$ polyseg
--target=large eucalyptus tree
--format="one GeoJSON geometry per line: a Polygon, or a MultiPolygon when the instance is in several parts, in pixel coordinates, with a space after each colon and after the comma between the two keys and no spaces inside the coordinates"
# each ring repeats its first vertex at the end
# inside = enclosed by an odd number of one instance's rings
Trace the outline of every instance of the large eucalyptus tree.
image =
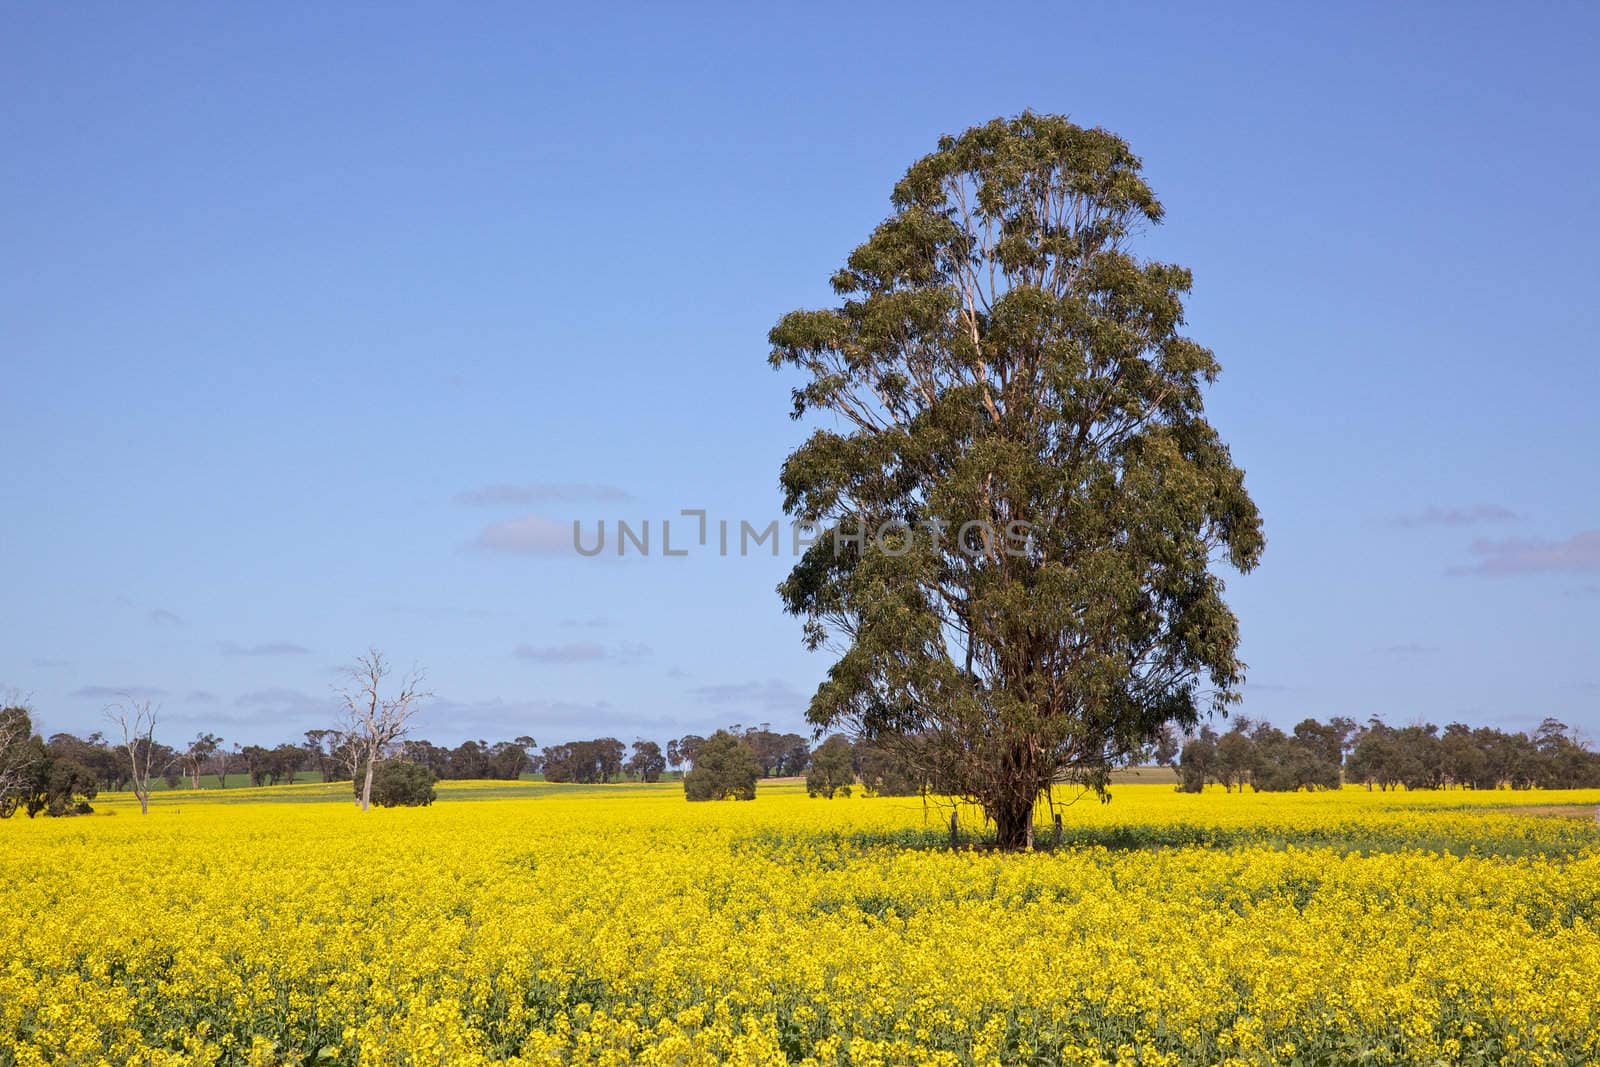
{"type": "Polygon", "coordinates": [[[793,415],[831,414],[787,460],[780,475],[788,513],[823,530],[778,590],[788,611],[805,618],[807,643],[840,652],[807,712],[818,728],[848,727],[880,743],[900,742],[928,781],[982,803],[1006,849],[1031,845],[1034,805],[1053,784],[1073,780],[1104,792],[1111,766],[1158,736],[1163,724],[1193,725],[1204,710],[1225,708],[1242,680],[1237,619],[1225,603],[1218,564],[1250,570],[1264,547],[1260,519],[1227,448],[1204,416],[1202,393],[1220,370],[1212,352],[1180,333],[1191,276],[1183,267],[1138,258],[1132,240],[1163,213],[1126,142],[1105,130],[1080,128],[1063,117],[1026,113],[942,139],[937,151],[915,163],[893,190],[893,212],[832,278],[838,307],[790,312],[770,333],[772,365],[800,370],[793,415]]]}

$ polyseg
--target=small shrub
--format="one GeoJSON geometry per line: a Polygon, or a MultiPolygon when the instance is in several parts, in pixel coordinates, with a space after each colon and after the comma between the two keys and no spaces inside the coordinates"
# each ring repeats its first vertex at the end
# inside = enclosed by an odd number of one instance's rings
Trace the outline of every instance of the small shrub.
{"type": "Polygon", "coordinates": [[[747,743],[725,730],[720,730],[701,745],[695,753],[694,766],[684,778],[686,798],[691,801],[702,801],[728,799],[754,800],[757,779],[761,773],[760,765],[747,743]]]}
{"type": "Polygon", "coordinates": [[[371,799],[373,804],[385,807],[430,805],[436,798],[434,771],[424,765],[396,760],[389,760],[378,765],[374,772],[371,799]]]}

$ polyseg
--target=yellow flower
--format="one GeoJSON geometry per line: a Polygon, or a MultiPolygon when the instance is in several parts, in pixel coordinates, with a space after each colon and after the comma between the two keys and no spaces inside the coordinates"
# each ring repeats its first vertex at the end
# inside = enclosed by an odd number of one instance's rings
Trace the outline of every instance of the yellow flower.
{"type": "Polygon", "coordinates": [[[150,816],[0,822],[0,1062],[191,1064],[682,1064],[1268,1063],[1291,1060],[1594,1062],[1600,1050],[1591,1010],[1600,996],[1600,839],[1592,822],[1517,816],[1520,804],[1597,804],[1597,793],[1176,794],[1167,786],[1118,786],[1113,803],[1060,806],[1069,847],[1017,855],[946,848],[949,807],[892,797],[816,803],[796,788],[764,786],[754,804],[688,805],[672,785],[593,789],[445,782],[434,808],[355,813],[334,787],[296,786],[183,799],[180,815],[156,802],[150,816]]]}

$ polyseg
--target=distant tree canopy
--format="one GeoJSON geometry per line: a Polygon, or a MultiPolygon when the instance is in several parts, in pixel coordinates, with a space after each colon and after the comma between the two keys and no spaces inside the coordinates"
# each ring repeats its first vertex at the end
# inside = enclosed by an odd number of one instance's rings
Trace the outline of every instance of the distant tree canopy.
{"type": "MultiPolygon", "coordinates": [[[[812,754],[807,739],[799,734],[774,732],[767,723],[758,726],[746,728],[737,724],[729,727],[727,731],[745,742],[758,762],[763,777],[803,775],[812,754]]],[[[699,751],[706,739],[698,735],[691,734],[667,742],[666,761],[673,766],[694,765],[699,751]]]]}
{"type": "Polygon", "coordinates": [[[849,796],[857,784],[869,795],[900,796],[951,792],[936,779],[926,775],[927,763],[916,750],[917,745],[927,743],[917,737],[901,737],[893,745],[870,739],[850,740],[843,735],[836,734],[829,737],[812,755],[811,769],[806,777],[808,790],[811,796],[831,797],[835,795],[849,796]]]}
{"type": "Polygon", "coordinates": [[[668,757],[673,766],[687,765],[692,766],[700,746],[704,744],[706,738],[693,734],[688,734],[679,739],[669,742],[668,749],[668,757]]]}
{"type": "Polygon", "coordinates": [[[632,755],[623,769],[630,778],[638,778],[648,783],[658,782],[667,765],[659,744],[653,741],[637,740],[632,745],[632,755]]]}
{"type": "Polygon", "coordinates": [[[238,760],[248,774],[252,785],[258,786],[277,785],[281,781],[287,784],[294,784],[295,778],[308,763],[310,755],[298,745],[286,743],[270,748],[258,745],[249,745],[239,749],[238,760]]]}
{"type": "Polygon", "coordinates": [[[1181,750],[1181,742],[1177,733],[1170,724],[1164,724],[1142,754],[1141,761],[1176,769],[1181,750]]]}
{"type": "Polygon", "coordinates": [[[304,749],[308,753],[311,765],[325,783],[350,777],[355,760],[353,753],[353,739],[346,737],[342,731],[330,728],[307,730],[304,735],[304,749]]]}
{"type": "Polygon", "coordinates": [[[1202,395],[1220,371],[1213,353],[1182,334],[1190,271],[1133,254],[1139,232],[1161,222],[1163,211],[1125,140],[1054,115],[1027,113],[942,138],[936,151],[913,164],[892,191],[892,211],[831,279],[838,306],[790,312],[769,332],[771,365],[800,373],[792,414],[828,417],[784,463],[780,477],[787,513],[821,533],[779,588],[786,610],[803,618],[810,648],[835,638],[844,648],[812,700],[807,717],[821,730],[844,725],[870,739],[919,738],[899,755],[922,763],[919,776],[979,802],[996,825],[999,847],[1018,850],[1030,844],[1035,802],[1054,783],[1069,779],[1104,790],[1111,768],[1152,742],[1166,723],[1192,728],[1203,710],[1227,707],[1242,679],[1237,626],[1214,568],[1252,569],[1264,548],[1260,518],[1226,446],[1206,418],[1202,395]]]}
{"type": "MultiPolygon", "coordinates": [[[[707,739],[693,733],[665,743],[638,738],[629,746],[613,736],[548,745],[541,752],[533,736],[519,735],[511,740],[468,739],[451,748],[417,737],[403,737],[381,746],[374,768],[374,789],[389,764],[426,768],[430,783],[450,779],[516,780],[525,774],[543,772],[548,781],[593,784],[630,780],[658,783],[670,765],[692,764],[707,739]]],[[[97,732],[84,737],[62,732],[45,740],[34,736],[30,710],[0,701],[0,813],[26,810],[64,814],[85,810],[97,793],[128,790],[131,760],[125,746],[97,732]]],[[[295,783],[302,775],[328,782],[357,780],[365,787],[367,745],[339,726],[307,730],[296,743],[231,745],[216,733],[201,731],[179,751],[157,741],[134,741],[141,763],[148,748],[151,778],[164,779],[168,789],[226,787],[229,774],[246,775],[257,788],[295,783]]],[[[810,747],[803,736],[761,726],[728,730],[744,744],[761,776],[802,775],[810,762],[810,747]]]]}
{"type": "Polygon", "coordinates": [[[1216,746],[1218,735],[1209,725],[1201,727],[1197,733],[1186,741],[1181,750],[1179,769],[1181,782],[1180,789],[1185,792],[1198,793],[1203,790],[1208,781],[1219,780],[1217,775],[1216,746]]]}
{"type": "MultiPolygon", "coordinates": [[[[606,737],[551,745],[540,751],[534,738],[523,734],[509,741],[466,740],[451,749],[421,738],[403,738],[383,747],[374,769],[373,803],[384,804],[377,796],[406,795],[403,788],[423,777],[408,770],[387,770],[390,766],[425,768],[429,784],[444,779],[514,780],[526,773],[543,771],[548,781],[598,784],[628,779],[659,783],[669,764],[668,752],[687,763],[698,756],[707,739],[693,734],[661,744],[640,738],[627,747],[618,738],[606,737]]],[[[0,709],[0,811],[65,814],[86,810],[97,792],[127,790],[130,776],[128,754],[98,733],[82,738],[63,732],[46,741],[35,736],[27,708],[0,709]]],[[[299,775],[310,774],[326,782],[355,780],[363,788],[366,774],[365,751],[341,728],[306,730],[300,743],[229,745],[218,734],[202,731],[180,751],[159,743],[138,742],[140,755],[149,747],[153,778],[165,778],[168,788],[224,786],[229,773],[244,774],[259,788],[294,783],[299,775]]],[[[761,776],[802,774],[810,763],[810,748],[804,736],[774,731],[765,725],[724,731],[739,740],[761,776]]],[[[744,796],[742,783],[729,791],[744,796]]]]}
{"type": "Polygon", "coordinates": [[[703,801],[727,799],[754,800],[757,780],[762,775],[762,767],[748,744],[741,738],[726,730],[719,730],[698,747],[693,767],[684,778],[685,795],[689,801],[703,801]]]}
{"type": "Polygon", "coordinates": [[[857,776],[863,787],[875,794],[889,796],[908,796],[926,792],[961,794],[957,776],[942,773],[936,749],[939,742],[923,732],[888,738],[884,737],[859,739],[853,746],[853,761],[857,776]]]}
{"type": "Polygon", "coordinates": [[[605,737],[587,741],[578,741],[546,747],[543,751],[542,765],[545,779],[552,782],[572,782],[588,784],[613,782],[621,776],[626,752],[623,742],[615,738],[605,737]]]}
{"type": "Polygon", "coordinates": [[[34,733],[30,709],[17,704],[0,709],[0,818],[9,817],[20,809],[31,817],[41,814],[60,816],[90,813],[90,803],[97,795],[99,782],[96,770],[78,757],[87,757],[103,765],[99,769],[114,779],[116,775],[110,764],[114,756],[108,746],[99,746],[107,753],[107,760],[96,760],[93,746],[70,735],[54,735],[48,743],[34,733]]]}
{"type": "Polygon", "coordinates": [[[1600,755],[1583,745],[1565,724],[1548,717],[1530,734],[1508,733],[1495,728],[1452,723],[1441,731],[1435,724],[1416,724],[1395,728],[1373,717],[1364,728],[1345,717],[1325,723],[1306,718],[1287,734],[1267,723],[1240,718],[1225,735],[1205,727],[1185,741],[1178,767],[1183,792],[1199,792],[1210,782],[1231,790],[1248,787],[1266,792],[1339,788],[1341,783],[1379,789],[1500,788],[1600,788],[1600,755]]]}
{"type": "Polygon", "coordinates": [[[198,790],[201,786],[201,777],[222,746],[222,738],[207,732],[201,732],[192,740],[178,757],[190,777],[191,788],[198,790]]]}
{"type": "MultiPolygon", "coordinates": [[[[1224,734],[1205,724],[1185,735],[1161,729],[1125,761],[1172,766],[1183,792],[1199,792],[1209,784],[1265,792],[1332,789],[1345,785],[1376,790],[1458,788],[1567,789],[1600,788],[1600,756],[1567,725],[1550,717],[1525,734],[1458,723],[1390,726],[1374,716],[1363,727],[1351,718],[1305,719],[1286,732],[1267,722],[1237,716],[1224,734]]],[[[661,744],[639,738],[629,747],[612,737],[537,748],[531,735],[494,743],[471,739],[449,749],[421,739],[406,739],[387,749],[375,769],[374,788],[389,765],[424,768],[428,783],[457,778],[512,780],[543,768],[548,781],[599,784],[622,780],[660,782],[673,754],[690,765],[684,792],[693,799],[751,796],[760,778],[803,774],[811,796],[961,794],[955,783],[941,777],[930,753],[939,743],[920,734],[854,739],[834,733],[813,750],[801,736],[762,726],[721,729],[709,739],[693,734],[661,744]]],[[[86,814],[99,794],[129,790],[130,754],[100,733],[37,735],[28,707],[0,704],[0,816],[86,814]]],[[[330,781],[365,777],[365,766],[336,730],[313,730],[298,744],[233,746],[226,763],[260,787],[291,783],[306,772],[330,781]]],[[[135,741],[136,755],[173,788],[220,773],[221,737],[203,732],[181,752],[152,739],[135,741]]],[[[395,770],[398,794],[423,775],[395,770]]]]}
{"type": "Polygon", "coordinates": [[[745,730],[742,737],[753,753],[761,767],[763,777],[799,775],[803,772],[810,758],[810,750],[806,739],[798,734],[773,732],[765,723],[760,726],[745,730]]]}
{"type": "Polygon", "coordinates": [[[89,801],[96,798],[98,790],[93,773],[87,768],[68,757],[57,756],[47,751],[46,759],[37,766],[33,787],[25,802],[27,813],[32,816],[41,812],[53,816],[87,814],[92,811],[89,801]]]}
{"type": "Polygon", "coordinates": [[[807,793],[814,797],[832,798],[837,794],[849,796],[855,781],[855,771],[852,746],[844,735],[835,734],[826,739],[812,754],[810,768],[806,777],[807,793]]]}
{"type": "Polygon", "coordinates": [[[410,806],[427,806],[436,799],[434,772],[425,766],[400,760],[385,760],[378,765],[373,776],[371,803],[383,807],[410,806]]]}

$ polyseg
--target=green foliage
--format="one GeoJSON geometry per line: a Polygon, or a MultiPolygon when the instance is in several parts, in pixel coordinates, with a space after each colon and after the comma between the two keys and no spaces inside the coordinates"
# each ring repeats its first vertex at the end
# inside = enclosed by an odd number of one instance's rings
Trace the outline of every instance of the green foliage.
{"type": "Polygon", "coordinates": [[[930,752],[930,747],[936,741],[922,734],[913,735],[860,740],[853,746],[853,759],[856,774],[862,785],[876,795],[889,796],[911,796],[923,792],[925,787],[931,786],[938,792],[956,791],[940,787],[940,783],[930,781],[932,767],[936,767],[937,751],[930,752]]]}
{"type": "Polygon", "coordinates": [[[1179,772],[1181,780],[1179,790],[1188,793],[1200,793],[1216,773],[1216,750],[1217,734],[1208,726],[1202,728],[1198,734],[1187,741],[1181,751],[1179,772]]]}
{"type": "Polygon", "coordinates": [[[1222,736],[1216,743],[1216,777],[1223,784],[1225,789],[1230,791],[1236,786],[1241,788],[1249,781],[1257,763],[1256,753],[1251,740],[1241,728],[1235,728],[1222,736]]]}
{"type": "Polygon", "coordinates": [[[54,817],[88,814],[93,810],[89,802],[97,796],[98,784],[93,772],[73,759],[55,754],[43,746],[38,746],[31,763],[32,773],[18,801],[18,805],[31,817],[42,814],[54,817]]]}
{"type": "Polygon", "coordinates": [[[372,803],[382,807],[411,806],[427,806],[436,799],[434,772],[423,765],[392,759],[378,764],[374,771],[371,799],[372,803]]]}
{"type": "Polygon", "coordinates": [[[754,800],[757,782],[763,769],[749,747],[741,738],[726,730],[719,730],[697,747],[693,768],[684,777],[685,795],[690,802],[727,799],[754,800]]]}
{"type": "Polygon", "coordinates": [[[777,734],[764,725],[747,729],[743,733],[743,739],[751,749],[762,769],[763,776],[779,776],[796,775],[805,770],[810,758],[810,750],[805,738],[800,735],[791,733],[777,734]]]}
{"type": "Polygon", "coordinates": [[[244,765],[250,784],[255,786],[276,785],[281,780],[293,785],[295,776],[308,759],[306,750],[294,744],[282,744],[270,749],[257,745],[244,746],[238,753],[237,760],[244,765]]]}
{"type": "Polygon", "coordinates": [[[1345,737],[1354,724],[1347,720],[1336,720],[1330,724],[1323,724],[1308,718],[1296,726],[1292,734],[1286,734],[1267,723],[1258,724],[1250,735],[1255,750],[1251,784],[1259,791],[1280,792],[1304,789],[1338,789],[1341,784],[1342,750],[1345,737]]]}
{"type": "Polygon", "coordinates": [[[638,740],[633,743],[633,753],[624,768],[629,777],[637,777],[648,783],[658,782],[667,762],[658,743],[652,741],[638,740]]]}
{"type": "Polygon", "coordinates": [[[811,648],[835,636],[846,645],[807,713],[820,728],[847,722],[865,737],[924,736],[922,776],[982,802],[1007,848],[1026,845],[1033,802],[1050,783],[1067,777],[1104,790],[1112,767],[1154,741],[1166,723],[1192,728],[1207,701],[1214,711],[1236,700],[1238,627],[1212,563],[1252,569],[1264,548],[1260,519],[1226,446],[1204,417],[1202,392],[1220,370],[1211,352],[1180,333],[1191,275],[1182,267],[1137,259],[1128,246],[1163,214],[1126,142],[1105,130],[1080,128],[1061,117],[1026,113],[947,137],[893,189],[893,211],[833,278],[838,307],[790,312],[771,330],[771,363],[801,372],[793,414],[823,413],[844,430],[819,429],[786,460],[781,477],[787,513],[823,531],[779,589],[787,610],[804,618],[811,648]],[[888,523],[906,524],[887,539],[873,536],[888,523]]]}
{"type": "Polygon", "coordinates": [[[546,780],[554,782],[608,783],[620,777],[623,771],[626,748],[620,740],[608,737],[585,741],[571,742],[547,747],[543,750],[542,765],[546,780]]]}
{"type": "Polygon", "coordinates": [[[669,740],[666,755],[669,764],[675,767],[684,764],[693,764],[700,746],[704,744],[706,738],[693,734],[689,734],[679,739],[669,740]]]}
{"type": "Polygon", "coordinates": [[[93,810],[89,803],[98,794],[99,778],[96,770],[77,757],[99,751],[113,755],[106,746],[89,744],[69,735],[56,735],[47,743],[34,732],[29,708],[15,705],[0,708],[0,818],[8,818],[20,809],[31,817],[42,813],[51,816],[87,814],[93,810]]]}
{"type": "Polygon", "coordinates": [[[0,818],[10,817],[24,802],[35,776],[34,763],[43,756],[42,745],[33,732],[31,716],[27,708],[20,706],[8,706],[0,709],[0,818]]]}
{"type": "MultiPolygon", "coordinates": [[[[51,734],[43,743],[51,759],[65,759],[77,764],[88,771],[101,791],[120,791],[128,787],[130,780],[130,769],[127,755],[97,732],[83,738],[64,733],[51,734]]],[[[171,758],[172,752],[165,746],[157,746],[160,759],[171,758]]]]}
{"type": "Polygon", "coordinates": [[[855,779],[852,747],[848,739],[842,735],[836,734],[831,736],[811,754],[811,765],[806,777],[806,787],[809,795],[832,799],[836,794],[849,795],[855,779]]]}
{"type": "Polygon", "coordinates": [[[27,805],[30,816],[42,811],[49,816],[61,816],[90,814],[93,810],[89,802],[97,796],[98,787],[93,773],[81,764],[66,758],[52,758],[40,763],[42,774],[38,777],[39,787],[27,805]]]}
{"type": "Polygon", "coordinates": [[[354,742],[353,738],[336,729],[315,729],[304,732],[304,749],[308,754],[312,767],[320,775],[322,782],[330,782],[350,777],[350,766],[353,761],[349,758],[354,742]]]}
{"type": "Polygon", "coordinates": [[[1305,718],[1289,735],[1267,723],[1240,719],[1221,737],[1206,726],[1183,746],[1179,770],[1182,792],[1200,792],[1208,782],[1266,792],[1341,788],[1341,784],[1365,785],[1369,790],[1465,788],[1560,789],[1600,788],[1600,754],[1589,749],[1566,724],[1547,717],[1532,734],[1510,734],[1495,728],[1452,723],[1441,730],[1433,723],[1417,723],[1394,729],[1375,717],[1363,728],[1348,718],[1336,717],[1327,723],[1305,718]]]}

